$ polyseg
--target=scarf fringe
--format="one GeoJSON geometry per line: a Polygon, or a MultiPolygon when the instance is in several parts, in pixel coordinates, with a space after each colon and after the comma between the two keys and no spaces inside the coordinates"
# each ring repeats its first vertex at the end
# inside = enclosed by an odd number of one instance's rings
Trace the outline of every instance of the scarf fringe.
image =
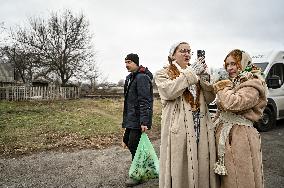
{"type": "Polygon", "coordinates": [[[218,160],[215,164],[214,167],[214,172],[219,175],[227,175],[227,170],[224,163],[224,155],[222,156],[220,156],[218,160]]]}

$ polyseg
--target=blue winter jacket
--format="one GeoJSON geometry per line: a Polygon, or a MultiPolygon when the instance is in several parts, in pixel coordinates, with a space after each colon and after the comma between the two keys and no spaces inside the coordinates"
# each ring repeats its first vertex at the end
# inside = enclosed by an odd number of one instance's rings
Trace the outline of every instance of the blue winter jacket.
{"type": "Polygon", "coordinates": [[[153,76],[151,72],[146,68],[140,65],[138,71],[129,74],[126,78],[124,88],[124,102],[123,119],[122,126],[123,128],[140,129],[142,124],[151,129],[152,122],[153,106],[153,93],[152,82],[153,76]]]}

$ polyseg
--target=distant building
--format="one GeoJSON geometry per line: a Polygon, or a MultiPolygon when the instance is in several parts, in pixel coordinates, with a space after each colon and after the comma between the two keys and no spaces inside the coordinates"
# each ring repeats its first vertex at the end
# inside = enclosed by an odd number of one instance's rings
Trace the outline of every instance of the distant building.
{"type": "Polygon", "coordinates": [[[49,81],[43,78],[37,78],[39,79],[34,79],[32,82],[32,86],[47,87],[49,85],[49,81]]]}
{"type": "Polygon", "coordinates": [[[13,64],[7,63],[0,63],[0,83],[11,83],[15,81],[14,73],[14,69],[12,65],[13,64]]]}

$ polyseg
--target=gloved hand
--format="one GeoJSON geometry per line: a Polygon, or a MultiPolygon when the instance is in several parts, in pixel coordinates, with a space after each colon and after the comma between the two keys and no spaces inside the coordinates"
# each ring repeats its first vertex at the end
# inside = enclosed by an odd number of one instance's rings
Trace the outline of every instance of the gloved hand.
{"type": "Polygon", "coordinates": [[[217,72],[213,74],[213,83],[215,83],[222,80],[227,80],[229,79],[229,75],[227,71],[223,68],[220,68],[217,72]]]}
{"type": "Polygon", "coordinates": [[[193,70],[194,70],[197,75],[199,75],[205,72],[205,71],[207,67],[207,66],[203,61],[205,60],[202,58],[200,58],[196,60],[191,66],[193,70]]]}

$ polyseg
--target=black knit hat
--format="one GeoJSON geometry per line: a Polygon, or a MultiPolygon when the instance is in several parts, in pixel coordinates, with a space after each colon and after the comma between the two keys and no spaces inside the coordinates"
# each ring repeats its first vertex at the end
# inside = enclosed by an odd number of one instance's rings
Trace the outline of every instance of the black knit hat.
{"type": "Polygon", "coordinates": [[[139,66],[139,56],[136,54],[131,53],[127,55],[125,59],[126,60],[130,60],[134,62],[135,64],[139,66]]]}

